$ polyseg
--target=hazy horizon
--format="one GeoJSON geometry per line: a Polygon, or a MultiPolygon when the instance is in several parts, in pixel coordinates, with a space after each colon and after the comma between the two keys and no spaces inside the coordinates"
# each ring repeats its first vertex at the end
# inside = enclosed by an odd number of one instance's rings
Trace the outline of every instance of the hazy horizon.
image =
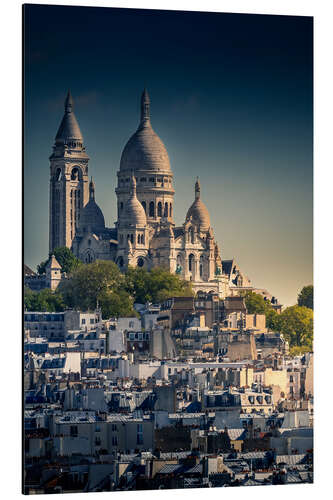
{"type": "Polygon", "coordinates": [[[25,77],[24,262],[34,269],[48,254],[49,157],[64,110],[63,104],[68,88],[72,91],[75,111],[90,159],[89,170],[95,181],[97,202],[103,211],[107,226],[112,227],[116,219],[116,176],[123,148],[138,126],[140,96],[144,86],[150,93],[152,126],[166,146],[174,175],[175,195],[174,218],[177,225],[181,225],[194,198],[194,184],[196,176],[200,178],[202,198],[207,207],[223,259],[235,258],[241,269],[258,288],[266,288],[285,305],[295,304],[301,287],[313,283],[313,178],[313,108],[312,18],[284,16],[169,12],[126,9],[25,5],[25,77]]]}

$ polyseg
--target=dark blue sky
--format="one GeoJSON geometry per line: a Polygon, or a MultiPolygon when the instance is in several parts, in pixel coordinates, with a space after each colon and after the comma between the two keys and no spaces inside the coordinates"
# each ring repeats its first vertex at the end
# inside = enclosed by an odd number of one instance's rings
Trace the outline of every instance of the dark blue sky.
{"type": "Polygon", "coordinates": [[[175,177],[175,220],[181,225],[194,196],[193,187],[196,175],[200,176],[203,198],[211,214],[211,220],[224,258],[234,258],[257,286],[267,288],[286,304],[294,303],[299,288],[312,282],[312,173],[313,21],[308,17],[199,13],[80,7],[69,7],[26,5],[25,13],[25,262],[33,268],[48,255],[48,207],[49,155],[63,112],[63,103],[68,87],[72,92],[77,116],[91,160],[89,169],[96,182],[96,197],[110,226],[116,219],[115,183],[122,149],[138,125],[140,93],[146,85],[151,98],[152,125],[166,145],[175,177]]]}

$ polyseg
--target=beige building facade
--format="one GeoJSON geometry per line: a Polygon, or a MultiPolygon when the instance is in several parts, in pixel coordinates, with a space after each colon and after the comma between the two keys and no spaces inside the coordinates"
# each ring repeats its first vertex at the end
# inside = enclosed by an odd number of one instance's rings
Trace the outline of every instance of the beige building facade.
{"type": "Polygon", "coordinates": [[[250,281],[233,261],[222,261],[220,249],[215,238],[208,209],[202,199],[201,187],[198,178],[195,183],[194,198],[181,226],[176,226],[174,220],[174,178],[166,148],[159,136],[153,130],[150,117],[150,97],[145,89],[141,97],[141,114],[138,128],[128,141],[123,150],[117,175],[117,220],[113,228],[106,227],[102,211],[96,202],[95,183],[88,178],[88,166],[89,158],[86,152],[81,131],[74,113],[73,100],[69,92],[65,102],[65,113],[58,131],[50,160],[50,253],[58,246],[68,246],[83,262],[90,263],[97,259],[114,260],[122,271],[129,266],[146,268],[163,267],[192,283],[194,292],[215,292],[222,298],[252,287],[250,281]]]}

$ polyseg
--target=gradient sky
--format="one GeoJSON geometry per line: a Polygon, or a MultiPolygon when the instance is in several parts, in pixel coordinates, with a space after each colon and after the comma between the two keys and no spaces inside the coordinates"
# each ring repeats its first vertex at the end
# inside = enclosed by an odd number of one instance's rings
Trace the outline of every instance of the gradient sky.
{"type": "Polygon", "coordinates": [[[116,219],[116,197],[114,192],[121,153],[128,139],[138,126],[140,93],[145,85],[150,93],[152,125],[165,144],[168,151],[175,181],[175,223],[180,226],[194,197],[195,176],[200,176],[202,198],[209,210],[214,231],[224,259],[234,258],[256,286],[266,288],[286,306],[295,303],[299,289],[313,281],[313,209],[313,21],[311,17],[174,12],[86,7],[69,7],[26,5],[25,10],[25,73],[24,262],[34,269],[48,255],[48,217],[49,157],[57,130],[63,115],[63,103],[69,87],[73,94],[76,114],[90,159],[89,171],[96,183],[96,199],[104,213],[107,225],[111,227],[116,219]]]}

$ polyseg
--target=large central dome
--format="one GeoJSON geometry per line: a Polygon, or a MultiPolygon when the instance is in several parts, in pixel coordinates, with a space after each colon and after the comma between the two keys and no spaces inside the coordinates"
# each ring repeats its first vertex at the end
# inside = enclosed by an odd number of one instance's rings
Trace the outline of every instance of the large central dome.
{"type": "Polygon", "coordinates": [[[150,121],[150,102],[148,93],[144,89],[141,100],[141,121],[138,130],[132,136],[127,143],[122,154],[120,164],[120,171],[136,171],[140,170],[163,171],[171,171],[170,163],[167,151],[162,141],[152,129],[150,121]]]}

